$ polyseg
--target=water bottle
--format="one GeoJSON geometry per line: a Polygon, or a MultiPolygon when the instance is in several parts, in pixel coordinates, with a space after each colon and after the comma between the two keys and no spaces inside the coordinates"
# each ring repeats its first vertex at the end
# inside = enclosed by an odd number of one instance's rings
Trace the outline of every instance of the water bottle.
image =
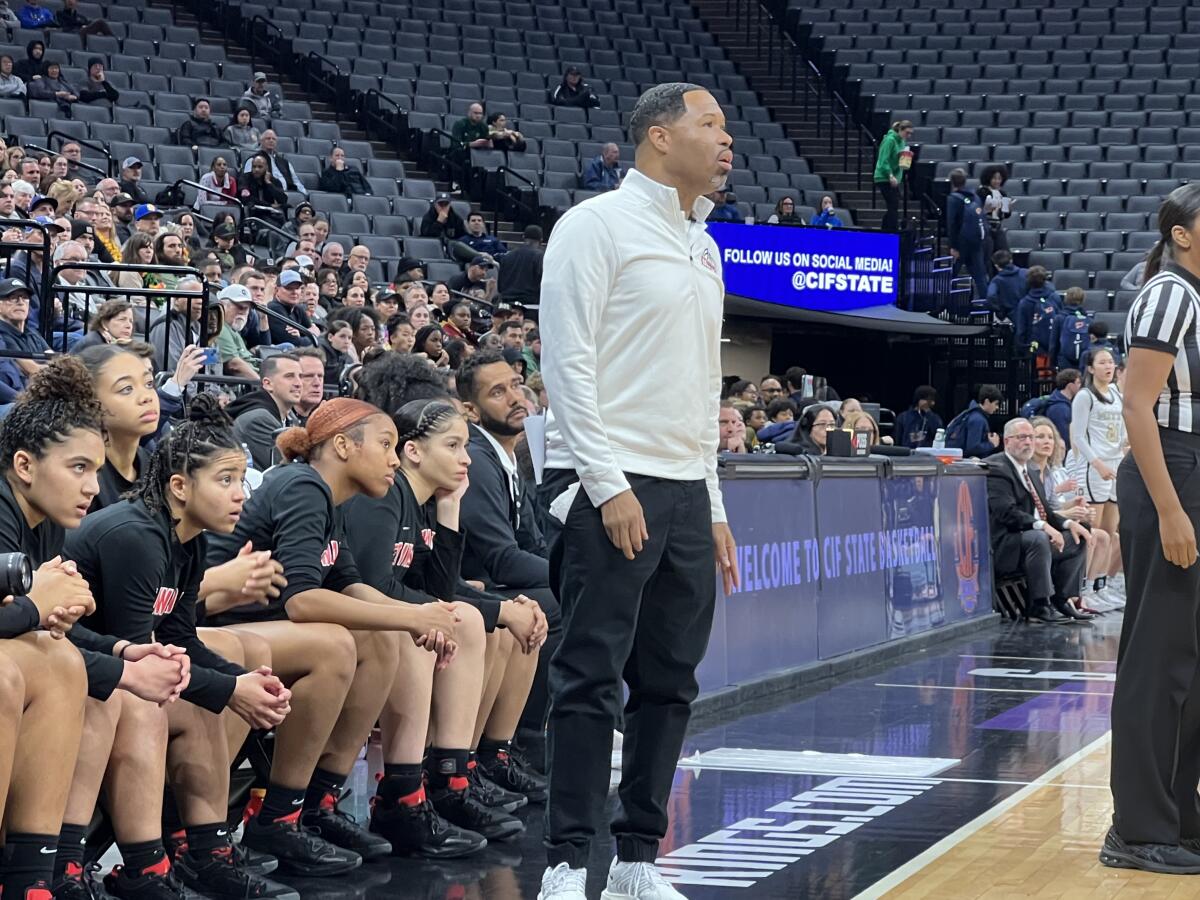
{"type": "Polygon", "coordinates": [[[938,450],[945,449],[946,443],[946,433],[944,428],[939,428],[936,432],[933,441],[933,449],[938,450]]]}

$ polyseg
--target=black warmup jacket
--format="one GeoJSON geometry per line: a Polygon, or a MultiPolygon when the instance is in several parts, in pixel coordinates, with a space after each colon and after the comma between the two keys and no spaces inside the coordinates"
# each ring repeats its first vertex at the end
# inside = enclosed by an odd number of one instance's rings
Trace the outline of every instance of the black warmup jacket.
{"type": "MultiPolygon", "coordinates": [[[[105,463],[98,473],[99,491],[89,510],[89,515],[117,503],[123,495],[134,487],[135,482],[127,481],[107,459],[105,463]]],[[[148,466],[150,454],[144,446],[139,446],[135,459],[135,471],[139,478],[148,466]]]]}
{"type": "Polygon", "coordinates": [[[516,589],[550,588],[548,551],[533,512],[533,503],[526,484],[519,474],[515,501],[509,487],[509,477],[493,444],[477,425],[471,424],[468,451],[472,461],[470,483],[461,505],[461,523],[466,533],[463,561],[464,576],[491,586],[503,586],[516,589]]]}
{"type": "Polygon", "coordinates": [[[334,506],[330,489],[317,472],[305,463],[294,462],[271,469],[265,475],[262,484],[247,500],[235,531],[229,535],[208,534],[207,566],[215,566],[234,558],[242,546],[251,540],[254,551],[270,550],[274,559],[282,563],[288,583],[279,596],[264,606],[232,609],[209,619],[208,624],[223,625],[247,622],[287,620],[287,600],[299,593],[320,587],[339,592],[352,584],[365,583],[347,543],[340,513],[334,506]]]}
{"type": "MultiPolygon", "coordinates": [[[[29,527],[6,479],[0,477],[0,553],[23,552],[34,569],[45,562],[64,553],[64,529],[47,519],[33,529],[29,527]]],[[[111,654],[118,640],[114,636],[98,634],[78,622],[68,634],[69,639],[82,653],[87,671],[89,696],[105,701],[117,687],[124,670],[124,663],[111,654]]],[[[36,629],[40,620],[35,606],[28,596],[14,598],[13,604],[0,608],[0,637],[11,637],[36,629]]]]}
{"type": "Polygon", "coordinates": [[[355,497],[345,504],[345,524],[347,539],[355,547],[355,558],[365,582],[388,596],[411,603],[424,603],[439,599],[465,602],[480,609],[487,632],[495,630],[503,598],[474,588],[464,582],[460,575],[464,535],[437,523],[435,499],[419,504],[406,478],[399,472],[392,490],[383,498],[355,497]]]}
{"type": "Polygon", "coordinates": [[[198,592],[205,568],[206,535],[202,534],[185,544],[179,543],[168,510],[152,515],[141,500],[125,500],[86,516],[81,527],[67,536],[66,551],[90,585],[98,610],[85,621],[95,630],[138,643],[157,641],[182,647],[191,659],[191,680],[182,698],[216,714],[225,708],[244,669],[209,649],[197,635],[198,592]]]}

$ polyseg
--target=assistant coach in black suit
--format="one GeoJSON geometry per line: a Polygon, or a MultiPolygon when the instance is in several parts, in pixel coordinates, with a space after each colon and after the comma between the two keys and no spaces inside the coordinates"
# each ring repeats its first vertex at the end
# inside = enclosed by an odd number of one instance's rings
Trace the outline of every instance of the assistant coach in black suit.
{"type": "Polygon", "coordinates": [[[1048,622],[1091,618],[1074,610],[1067,600],[1079,595],[1086,561],[1085,545],[1090,539],[1090,533],[1078,523],[1058,515],[1047,502],[1038,479],[1030,474],[1028,465],[1033,453],[1033,427],[1027,419],[1017,418],[1007,422],[1004,431],[1004,451],[989,459],[987,480],[989,513],[994,570],[998,574],[1024,573],[1027,585],[1027,619],[1048,622]],[[1064,617],[1055,616],[1050,606],[1064,617]]]}

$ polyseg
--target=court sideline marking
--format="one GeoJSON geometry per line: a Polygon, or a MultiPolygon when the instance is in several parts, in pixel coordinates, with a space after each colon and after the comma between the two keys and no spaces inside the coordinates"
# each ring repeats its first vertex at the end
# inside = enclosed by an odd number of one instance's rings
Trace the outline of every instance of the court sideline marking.
{"type": "Polygon", "coordinates": [[[1055,689],[1027,689],[965,686],[913,684],[899,683],[875,683],[874,687],[929,689],[940,690],[973,691],[1012,693],[1043,694],[1065,694],[1078,697],[1083,696],[1102,696],[1112,698],[1112,692],[1096,692],[1074,691],[1055,689]]]}
{"type": "Polygon", "coordinates": [[[1077,660],[1070,660],[1058,658],[1015,656],[984,654],[959,654],[959,658],[1012,660],[1029,661],[1042,661],[1090,664],[1101,664],[1116,665],[1116,660],[1087,659],[1077,660]]]}
{"type": "Polygon", "coordinates": [[[994,821],[1073,766],[1098,750],[1111,740],[1111,731],[1107,733],[1064,759],[1028,784],[944,838],[855,896],[852,900],[875,900],[900,885],[914,874],[920,871],[990,823],[994,821]]]}

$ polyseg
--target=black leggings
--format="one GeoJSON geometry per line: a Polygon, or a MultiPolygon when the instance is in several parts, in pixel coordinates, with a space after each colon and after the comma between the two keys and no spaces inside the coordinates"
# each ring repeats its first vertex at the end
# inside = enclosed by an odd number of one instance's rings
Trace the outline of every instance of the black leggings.
{"type": "Polygon", "coordinates": [[[899,222],[900,190],[899,185],[894,186],[886,181],[876,183],[886,205],[886,211],[881,224],[881,229],[886,232],[897,232],[899,228],[899,222]]]}

